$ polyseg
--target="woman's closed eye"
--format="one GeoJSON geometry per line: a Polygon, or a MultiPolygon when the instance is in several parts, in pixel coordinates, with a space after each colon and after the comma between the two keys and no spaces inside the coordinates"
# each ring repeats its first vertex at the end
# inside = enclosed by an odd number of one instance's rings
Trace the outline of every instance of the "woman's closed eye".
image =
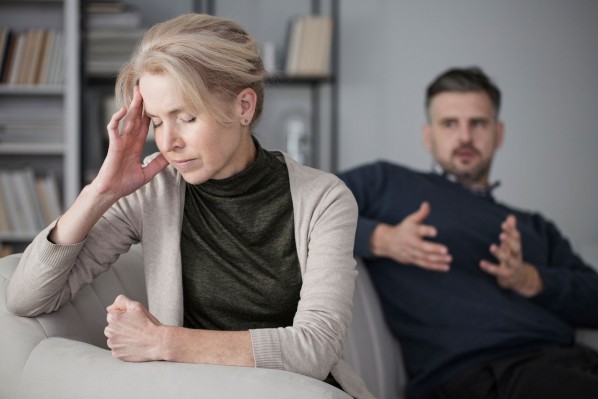
{"type": "Polygon", "coordinates": [[[192,118],[179,118],[179,121],[183,123],[192,123],[196,121],[196,118],[194,117],[190,117],[192,118]]]}

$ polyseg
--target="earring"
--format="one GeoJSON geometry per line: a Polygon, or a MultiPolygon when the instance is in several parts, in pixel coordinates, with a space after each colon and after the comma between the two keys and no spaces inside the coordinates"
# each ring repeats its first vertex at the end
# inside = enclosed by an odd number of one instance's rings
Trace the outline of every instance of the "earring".
{"type": "Polygon", "coordinates": [[[248,119],[245,119],[244,122],[244,124],[248,124],[249,123],[248,119]]]}

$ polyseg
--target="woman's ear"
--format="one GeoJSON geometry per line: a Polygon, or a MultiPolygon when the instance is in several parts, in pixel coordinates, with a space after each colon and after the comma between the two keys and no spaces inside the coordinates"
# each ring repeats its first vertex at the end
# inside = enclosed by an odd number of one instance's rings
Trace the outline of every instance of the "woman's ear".
{"type": "Polygon", "coordinates": [[[245,126],[250,124],[253,119],[255,112],[256,103],[257,99],[257,95],[253,89],[249,88],[245,88],[237,95],[236,102],[236,118],[240,121],[241,125],[245,126]]]}

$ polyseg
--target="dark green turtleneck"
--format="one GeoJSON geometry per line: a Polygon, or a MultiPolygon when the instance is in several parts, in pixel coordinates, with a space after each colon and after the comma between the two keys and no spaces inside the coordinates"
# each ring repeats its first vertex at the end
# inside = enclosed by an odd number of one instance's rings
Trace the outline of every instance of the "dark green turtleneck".
{"type": "Polygon", "coordinates": [[[221,180],[210,180],[199,185],[187,184],[186,191],[181,241],[184,303],[184,323],[186,327],[216,330],[240,330],[291,326],[297,309],[302,281],[295,243],[293,209],[287,168],[285,164],[263,149],[255,141],[257,152],[255,161],[245,170],[229,178],[221,180]]]}

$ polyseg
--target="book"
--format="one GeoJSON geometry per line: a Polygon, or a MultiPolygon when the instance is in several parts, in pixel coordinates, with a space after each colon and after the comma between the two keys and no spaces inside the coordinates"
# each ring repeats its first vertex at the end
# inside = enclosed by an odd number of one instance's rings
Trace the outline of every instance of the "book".
{"type": "Polygon", "coordinates": [[[52,220],[57,219],[62,213],[62,204],[58,184],[56,176],[52,175],[47,175],[45,179],[48,200],[50,211],[53,216],[52,220]]]}
{"type": "Polygon", "coordinates": [[[19,201],[16,190],[15,183],[12,177],[12,172],[9,170],[0,170],[0,191],[3,196],[4,202],[8,210],[8,218],[12,227],[12,231],[16,233],[20,233],[27,230],[27,223],[23,216],[23,211],[19,201]]]}
{"type": "Polygon", "coordinates": [[[28,190],[26,178],[23,170],[12,170],[9,175],[13,180],[13,189],[17,200],[18,216],[22,219],[21,232],[28,233],[33,233],[38,231],[39,227],[37,223],[35,211],[34,199],[30,194],[28,190]]]}
{"type": "Polygon", "coordinates": [[[300,17],[294,19],[291,23],[289,38],[287,48],[287,55],[285,72],[290,75],[293,75],[297,73],[297,68],[299,59],[299,55],[301,51],[301,43],[303,36],[303,27],[305,18],[300,17]]]}
{"type": "Polygon", "coordinates": [[[9,218],[9,211],[8,206],[5,202],[5,194],[1,184],[0,182],[0,233],[10,233],[13,229],[11,222],[9,218]]]}
{"type": "Polygon", "coordinates": [[[289,75],[308,76],[323,76],[329,73],[329,66],[332,43],[333,22],[331,16],[315,15],[309,15],[293,19],[290,31],[287,49],[287,56],[285,72],[289,75]]]}
{"type": "Polygon", "coordinates": [[[22,181],[24,189],[28,199],[27,203],[32,216],[34,229],[37,232],[43,229],[46,225],[45,218],[42,212],[40,201],[35,185],[35,176],[32,168],[28,167],[17,171],[16,171],[22,181]]]}
{"type": "Polygon", "coordinates": [[[48,74],[48,76],[46,84],[51,85],[58,85],[62,83],[61,79],[61,68],[63,67],[63,63],[62,59],[63,55],[63,40],[64,40],[62,31],[56,31],[55,34],[54,42],[48,74]]]}
{"type": "Polygon", "coordinates": [[[21,63],[18,73],[18,75],[16,83],[21,84],[26,84],[32,67],[34,54],[33,54],[35,42],[36,29],[28,29],[24,34],[24,44],[21,63]]]}
{"type": "Polygon", "coordinates": [[[55,220],[61,215],[60,202],[58,195],[58,192],[55,180],[52,176],[44,176],[36,178],[35,183],[35,187],[43,216],[44,226],[48,225],[55,220]]]}
{"type": "Polygon", "coordinates": [[[0,77],[2,84],[8,84],[10,80],[11,69],[14,61],[18,39],[18,35],[14,33],[11,33],[9,39],[7,46],[7,50],[2,68],[2,74],[0,77]]]}
{"type": "Polygon", "coordinates": [[[9,28],[0,28],[0,82],[2,82],[2,78],[4,74],[4,70],[6,67],[8,56],[9,50],[11,43],[11,37],[12,33],[9,28]]]}
{"type": "Polygon", "coordinates": [[[36,79],[36,83],[43,85],[47,84],[48,71],[50,66],[51,59],[51,55],[53,50],[55,34],[54,30],[52,28],[46,32],[45,39],[42,52],[40,65],[38,74],[36,79]]]}
{"type": "Polygon", "coordinates": [[[21,67],[23,60],[24,49],[26,40],[26,33],[23,32],[15,34],[16,40],[15,46],[14,53],[11,60],[10,68],[10,72],[6,83],[12,85],[17,84],[21,67]]]}

